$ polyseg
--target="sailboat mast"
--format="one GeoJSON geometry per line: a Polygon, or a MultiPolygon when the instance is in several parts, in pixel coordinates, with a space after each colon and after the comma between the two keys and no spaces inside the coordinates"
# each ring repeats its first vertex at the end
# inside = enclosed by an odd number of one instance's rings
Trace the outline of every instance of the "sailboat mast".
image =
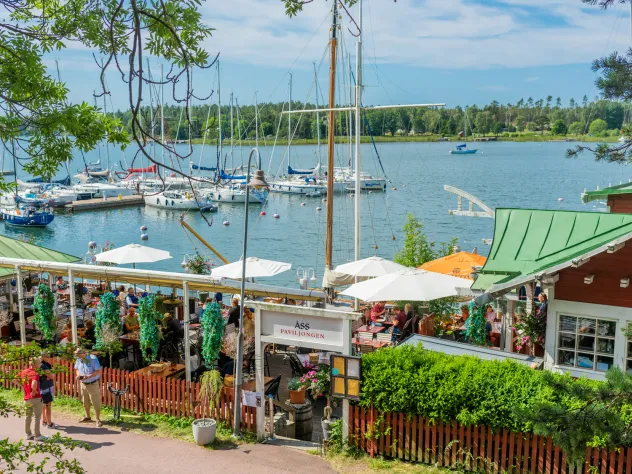
{"type": "Polygon", "coordinates": [[[233,111],[233,94],[231,91],[230,100],[230,125],[231,131],[230,129],[231,143],[230,147],[231,163],[231,168],[234,169],[234,160],[233,156],[234,144],[234,132],[233,111]]]}
{"type": "MultiPolygon", "coordinates": [[[[349,152],[349,162],[348,166],[351,168],[352,164],[353,156],[352,124],[353,118],[353,114],[351,110],[349,110],[347,115],[348,123],[349,152]]],[[[353,104],[353,97],[354,93],[351,81],[352,76],[351,55],[352,54],[348,53],[348,78],[349,82],[348,86],[349,90],[349,106],[351,107],[353,104]]]]}
{"type": "Polygon", "coordinates": [[[217,165],[217,173],[219,174],[220,165],[222,158],[222,146],[223,142],[222,137],[222,117],[221,106],[220,69],[220,62],[218,59],[217,64],[218,96],[218,127],[219,153],[217,165]]]}
{"type": "Polygon", "coordinates": [[[330,59],[329,90],[328,134],[328,154],[327,185],[327,205],[326,228],[326,241],[325,262],[327,270],[332,270],[333,266],[333,217],[334,195],[334,151],[335,115],[333,110],[335,107],[335,90],[336,68],[337,36],[337,18],[338,14],[337,7],[337,0],[333,4],[333,19],[330,46],[331,59],[330,59]]]}
{"type": "Polygon", "coordinates": [[[291,121],[292,99],[292,73],[289,73],[289,86],[288,105],[289,109],[288,118],[288,144],[287,148],[288,162],[288,167],[291,166],[290,158],[292,133],[291,132],[291,121]]]}
{"type": "MultiPolygon", "coordinates": [[[[355,164],[355,189],[354,244],[354,257],[355,261],[360,260],[361,236],[360,231],[361,169],[361,156],[360,152],[361,136],[361,116],[362,112],[361,107],[362,81],[362,0],[357,3],[359,8],[358,21],[359,34],[356,45],[356,76],[355,99],[355,164]]],[[[359,309],[359,300],[355,299],[355,310],[359,309]]]]}
{"type": "Polygon", "coordinates": [[[465,144],[467,141],[467,105],[464,109],[464,138],[465,144]]]}
{"type": "Polygon", "coordinates": [[[257,96],[257,92],[255,92],[255,145],[258,150],[259,142],[258,116],[258,107],[257,96]]]}
{"type": "MultiPolygon", "coordinates": [[[[109,147],[107,139],[105,145],[106,151],[107,167],[107,171],[110,172],[110,162],[109,147]]],[[[105,116],[107,116],[106,97],[107,96],[103,95],[103,112],[105,116]]]]}
{"type": "Polygon", "coordinates": [[[318,80],[316,66],[316,62],[313,63],[314,71],[315,86],[316,98],[316,105],[317,113],[316,111],[317,137],[317,141],[318,163],[320,167],[321,162],[320,131],[320,124],[318,108],[319,108],[319,95],[318,80]]]}
{"type": "Polygon", "coordinates": [[[161,63],[161,106],[160,104],[161,118],[161,160],[164,167],[165,163],[164,150],[165,141],[165,137],[164,132],[165,132],[164,109],[164,67],[161,63]]]}

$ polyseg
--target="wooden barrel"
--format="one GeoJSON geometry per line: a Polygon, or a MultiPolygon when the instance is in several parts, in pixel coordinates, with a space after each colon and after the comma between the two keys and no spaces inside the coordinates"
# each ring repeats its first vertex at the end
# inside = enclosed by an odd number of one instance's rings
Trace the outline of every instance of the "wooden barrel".
{"type": "Polygon", "coordinates": [[[294,419],[295,425],[295,438],[304,441],[312,441],[313,423],[313,414],[311,401],[307,400],[303,405],[291,405],[295,410],[295,415],[294,419]]]}

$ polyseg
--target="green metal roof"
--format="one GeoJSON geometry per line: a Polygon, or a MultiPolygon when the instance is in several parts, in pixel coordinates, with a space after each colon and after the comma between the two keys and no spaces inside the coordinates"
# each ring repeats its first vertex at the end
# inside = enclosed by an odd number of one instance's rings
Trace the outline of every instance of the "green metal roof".
{"type": "Polygon", "coordinates": [[[540,273],[561,263],[569,261],[627,234],[632,234],[632,214],[615,214],[592,212],[555,211],[518,209],[496,209],[495,226],[493,242],[488,259],[471,288],[477,290],[487,290],[492,284],[504,283],[517,277],[540,273]]]}
{"type": "MultiPolygon", "coordinates": [[[[0,257],[13,258],[19,258],[31,260],[36,260],[49,261],[63,263],[72,263],[80,261],[81,258],[29,243],[23,242],[19,240],[4,236],[0,236],[0,257]]],[[[15,273],[15,270],[7,268],[0,268],[0,277],[4,277],[15,273]]]]}
{"type": "Polygon", "coordinates": [[[582,203],[586,203],[594,201],[600,201],[607,200],[609,195],[632,194],[632,183],[623,183],[618,185],[608,187],[603,189],[599,189],[592,191],[587,191],[581,194],[582,203]]]}

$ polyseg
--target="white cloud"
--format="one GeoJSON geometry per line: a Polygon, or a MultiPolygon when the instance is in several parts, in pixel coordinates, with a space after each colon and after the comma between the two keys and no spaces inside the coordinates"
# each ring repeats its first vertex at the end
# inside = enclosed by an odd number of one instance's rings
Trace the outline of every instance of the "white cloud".
{"type": "MultiPolygon", "coordinates": [[[[626,5],[605,12],[584,5],[578,0],[550,0],[535,12],[532,0],[502,0],[504,5],[489,6],[466,0],[410,0],[396,3],[382,0],[364,0],[364,55],[375,57],[378,62],[444,68],[528,67],[588,62],[614,49],[624,50],[629,40],[626,5]],[[547,28],[547,14],[557,21],[547,28]],[[538,21],[529,22],[530,15],[538,15],[538,21]]],[[[278,0],[233,0],[201,4],[205,21],[216,30],[207,45],[210,54],[220,51],[224,60],[253,64],[290,68],[296,59],[300,67],[311,67],[311,61],[319,61],[325,50],[329,32],[331,3],[318,0],[305,5],[304,11],[292,20],[286,17],[282,3],[278,0]]],[[[343,12],[343,36],[350,50],[354,51],[354,39],[346,31],[349,21],[343,12]]]]}

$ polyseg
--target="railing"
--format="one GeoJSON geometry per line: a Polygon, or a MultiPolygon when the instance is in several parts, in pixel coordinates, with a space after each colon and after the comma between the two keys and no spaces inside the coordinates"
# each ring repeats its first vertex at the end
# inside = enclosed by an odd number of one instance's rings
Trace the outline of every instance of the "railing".
{"type": "MultiPolygon", "coordinates": [[[[121,409],[143,414],[162,414],[177,417],[201,418],[203,414],[202,405],[196,401],[200,390],[199,383],[140,374],[117,369],[103,368],[100,387],[102,404],[108,406],[114,406],[115,396],[106,388],[110,383],[114,389],[123,389],[129,385],[129,391],[121,396],[121,409]]],[[[52,360],[52,365],[63,368],[63,371],[55,375],[55,395],[81,399],[79,383],[76,379],[73,363],[63,360],[52,360]]],[[[216,420],[232,425],[233,421],[233,392],[224,390],[221,395],[219,407],[216,407],[212,416],[216,420]]],[[[256,431],[256,408],[242,406],[242,430],[256,431]]],[[[9,388],[16,388],[20,386],[19,381],[3,377],[0,380],[0,387],[9,388]]],[[[1,367],[6,372],[24,369],[23,363],[1,367]]],[[[207,408],[205,415],[210,416],[207,408]]]]}
{"type": "MultiPolygon", "coordinates": [[[[373,457],[377,455],[404,460],[480,472],[506,472],[550,474],[564,474],[572,471],[559,447],[553,445],[551,438],[525,433],[514,433],[505,429],[495,432],[484,426],[463,426],[455,422],[442,422],[434,423],[424,417],[406,415],[402,413],[379,413],[375,408],[367,409],[352,405],[349,420],[350,443],[373,457]]],[[[610,451],[597,448],[587,448],[585,462],[578,473],[628,474],[632,472],[632,448],[622,448],[610,451]]]]}

